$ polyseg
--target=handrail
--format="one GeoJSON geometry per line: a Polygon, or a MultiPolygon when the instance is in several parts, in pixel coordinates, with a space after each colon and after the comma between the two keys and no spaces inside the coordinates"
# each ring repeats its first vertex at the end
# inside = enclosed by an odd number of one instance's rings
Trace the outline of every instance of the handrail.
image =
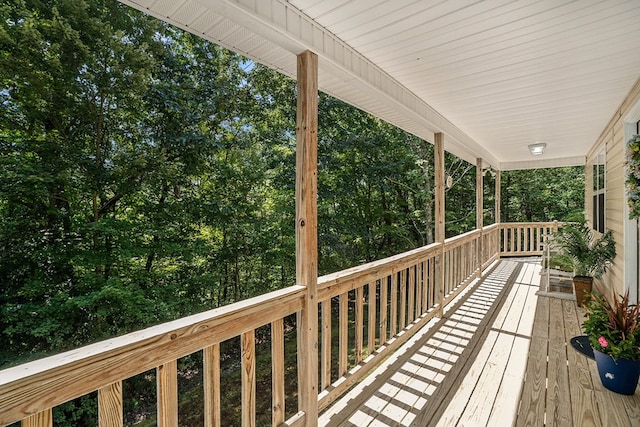
{"type": "MultiPolygon", "coordinates": [[[[204,393],[219,393],[220,360],[219,343],[240,336],[243,348],[243,371],[250,372],[241,382],[248,399],[243,399],[243,414],[255,418],[255,385],[255,329],[271,323],[273,344],[273,425],[301,425],[305,418],[318,416],[301,412],[284,421],[284,359],[283,318],[303,310],[305,287],[294,286],[257,297],[49,357],[0,371],[0,426],[31,417],[35,425],[46,425],[53,407],[95,391],[99,391],[99,410],[104,401],[122,405],[121,381],[154,368],[158,370],[158,395],[163,399],[159,416],[175,417],[177,413],[176,390],[176,359],[204,349],[205,369],[211,369],[204,393]]],[[[320,311],[319,359],[321,376],[318,399],[320,409],[327,406],[432,318],[459,293],[481,275],[484,269],[501,256],[537,254],[547,235],[558,227],[558,222],[495,224],[448,239],[442,244],[433,244],[318,278],[317,300],[320,311]],[[335,315],[340,334],[336,361],[331,342],[332,319],[335,315]],[[445,288],[438,292],[435,265],[442,261],[445,288]],[[338,367],[338,378],[331,368],[334,362],[338,367]]],[[[210,394],[206,409],[217,413],[212,418],[219,416],[219,396],[210,394]]]]}

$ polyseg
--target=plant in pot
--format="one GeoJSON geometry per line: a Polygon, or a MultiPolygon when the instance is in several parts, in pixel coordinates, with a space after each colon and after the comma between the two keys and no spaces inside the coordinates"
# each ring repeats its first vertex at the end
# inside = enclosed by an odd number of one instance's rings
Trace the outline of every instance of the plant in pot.
{"type": "Polygon", "coordinates": [[[611,229],[599,236],[595,235],[587,223],[581,223],[569,223],[560,228],[556,235],[556,241],[560,246],[565,254],[571,259],[574,274],[573,283],[577,303],[580,307],[586,303],[592,290],[594,277],[600,279],[616,255],[615,244],[611,229]]]}
{"type": "Polygon", "coordinates": [[[589,337],[590,343],[593,348],[600,378],[605,387],[615,392],[628,395],[634,394],[640,375],[640,306],[629,304],[628,292],[623,296],[614,298],[612,302],[602,296],[594,296],[587,306],[586,319],[583,323],[583,330],[589,337]]]}

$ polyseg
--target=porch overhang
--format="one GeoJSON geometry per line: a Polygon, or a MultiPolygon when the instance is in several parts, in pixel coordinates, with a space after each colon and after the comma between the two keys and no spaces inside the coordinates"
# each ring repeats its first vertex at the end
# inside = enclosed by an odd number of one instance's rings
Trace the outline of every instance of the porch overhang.
{"type": "Polygon", "coordinates": [[[212,41],[295,78],[297,54],[309,49],[319,56],[319,89],[433,143],[433,133],[444,133],[446,150],[472,163],[479,158],[500,170],[583,165],[587,154],[640,74],[640,27],[640,4],[634,1],[542,2],[532,1],[517,2],[493,1],[416,2],[389,0],[320,1],[304,0],[120,0],[126,4],[212,41]],[[537,142],[547,143],[547,149],[543,155],[532,158],[526,146],[537,142]]]}

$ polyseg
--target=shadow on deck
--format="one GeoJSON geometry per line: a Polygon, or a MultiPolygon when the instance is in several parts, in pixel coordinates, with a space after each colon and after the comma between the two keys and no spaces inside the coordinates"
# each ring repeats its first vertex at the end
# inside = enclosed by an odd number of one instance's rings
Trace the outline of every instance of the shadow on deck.
{"type": "Polygon", "coordinates": [[[640,425],[640,395],[622,396],[602,389],[594,363],[566,345],[572,336],[579,335],[582,313],[577,312],[575,302],[536,295],[540,287],[540,263],[538,258],[501,260],[486,277],[459,297],[441,319],[434,319],[375,371],[320,416],[319,424],[331,426],[501,426],[505,425],[616,426],[640,425]]]}

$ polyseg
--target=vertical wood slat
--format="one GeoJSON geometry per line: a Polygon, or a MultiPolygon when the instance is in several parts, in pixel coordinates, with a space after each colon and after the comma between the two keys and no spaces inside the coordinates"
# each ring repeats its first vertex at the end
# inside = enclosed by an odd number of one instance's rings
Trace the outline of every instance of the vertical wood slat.
{"type": "Polygon", "coordinates": [[[398,332],[397,329],[398,297],[397,286],[398,278],[398,274],[394,272],[391,276],[391,290],[390,288],[391,296],[390,319],[390,336],[393,337],[398,332]]]}
{"type": "Polygon", "coordinates": [[[377,279],[368,284],[368,351],[368,355],[371,355],[376,349],[375,344],[376,332],[377,328],[376,319],[377,310],[376,303],[376,295],[377,279]]]}
{"type": "Polygon", "coordinates": [[[322,331],[321,356],[321,386],[323,390],[329,387],[331,383],[331,326],[331,299],[321,302],[322,331]]]}
{"type": "Polygon", "coordinates": [[[284,332],[284,319],[273,320],[271,324],[272,356],[272,424],[274,427],[282,424],[285,420],[285,356],[284,351],[285,347],[284,332]]]}
{"type": "Polygon", "coordinates": [[[363,322],[363,287],[361,286],[356,289],[355,316],[355,365],[359,364],[362,360],[363,342],[363,331],[364,327],[363,322]]]}
{"type": "Polygon", "coordinates": [[[52,427],[53,425],[52,409],[48,409],[23,419],[21,423],[22,427],[52,427]]]}
{"type": "Polygon", "coordinates": [[[208,347],[203,350],[203,362],[204,402],[204,423],[205,427],[221,427],[221,422],[220,407],[221,403],[220,390],[220,345],[216,343],[208,347]]]}
{"type": "Polygon", "coordinates": [[[399,285],[400,291],[400,318],[399,329],[402,330],[405,328],[406,324],[407,299],[407,292],[406,273],[406,269],[402,269],[400,273],[400,287],[399,285]]]}
{"type": "Polygon", "coordinates": [[[308,427],[317,427],[318,411],[318,323],[317,288],[318,266],[317,205],[317,141],[318,119],[318,56],[308,49],[297,56],[297,98],[296,121],[296,179],[295,183],[296,213],[296,283],[306,287],[303,310],[299,313],[298,332],[298,409],[306,414],[306,423],[308,427]]]}
{"type": "Polygon", "coordinates": [[[416,318],[420,317],[423,312],[423,288],[424,284],[422,276],[423,266],[423,261],[419,261],[415,268],[416,270],[416,318]]]}
{"type": "Polygon", "coordinates": [[[387,341],[388,306],[388,277],[384,276],[380,281],[380,318],[379,322],[380,330],[379,337],[380,335],[379,345],[384,345],[387,341]]]}
{"type": "Polygon", "coordinates": [[[242,366],[241,379],[242,385],[241,389],[242,411],[241,417],[243,426],[252,427],[256,425],[256,372],[255,349],[255,330],[251,330],[242,334],[241,340],[242,354],[242,366]]]}
{"type": "Polygon", "coordinates": [[[177,359],[162,365],[157,368],[157,405],[158,427],[178,427],[178,401],[177,378],[177,359]]]}
{"type": "Polygon", "coordinates": [[[98,390],[98,421],[99,427],[123,427],[123,406],[122,385],[122,381],[120,381],[106,386],[98,390]]]}
{"type": "Polygon", "coordinates": [[[408,274],[408,324],[412,323],[416,319],[415,310],[415,297],[416,293],[415,284],[415,266],[412,266],[407,270],[408,274]]]}
{"type": "Polygon", "coordinates": [[[348,361],[347,357],[348,353],[348,294],[344,293],[339,296],[339,376],[345,375],[348,369],[348,361]]]}
{"type": "Polygon", "coordinates": [[[428,260],[423,261],[422,266],[423,293],[423,303],[422,312],[425,313],[429,310],[430,306],[430,288],[431,290],[430,281],[430,272],[429,274],[430,259],[426,259],[428,260]]]}

